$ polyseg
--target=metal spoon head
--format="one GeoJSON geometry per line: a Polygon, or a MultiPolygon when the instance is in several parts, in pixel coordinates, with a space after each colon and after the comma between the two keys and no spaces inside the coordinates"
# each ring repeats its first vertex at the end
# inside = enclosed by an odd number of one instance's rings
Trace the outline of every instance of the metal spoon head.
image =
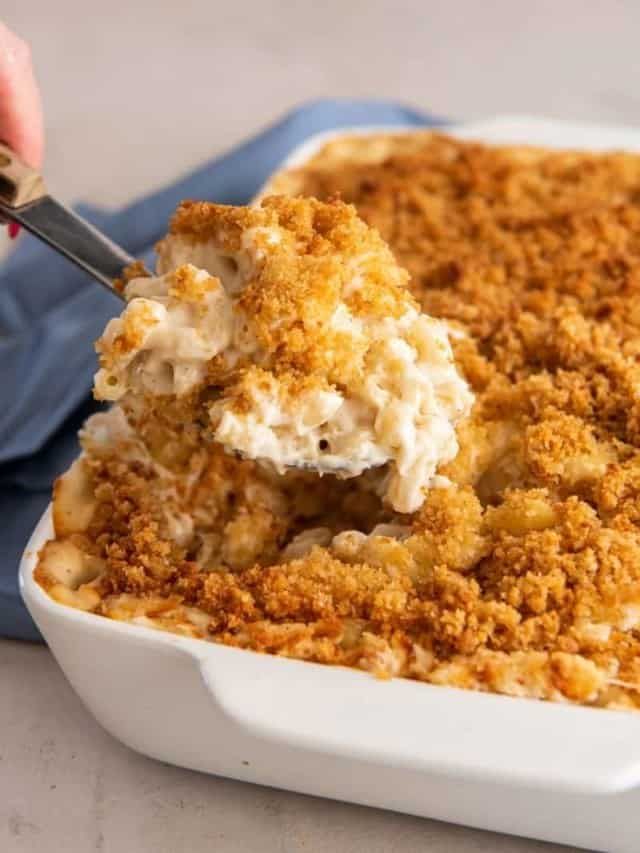
{"type": "MultiPolygon", "coordinates": [[[[312,460],[286,460],[283,464],[270,458],[261,456],[251,457],[244,452],[228,444],[221,443],[226,452],[239,458],[267,465],[282,474],[289,470],[296,470],[314,473],[321,477],[327,475],[331,475],[345,479],[359,476],[368,470],[382,467],[389,462],[391,458],[379,456],[373,459],[351,459],[348,465],[343,461],[330,456],[322,457],[312,460]]],[[[207,440],[213,443],[216,439],[211,432],[207,431],[207,440]]]]}
{"type": "Polygon", "coordinates": [[[316,473],[320,476],[329,475],[333,475],[342,478],[349,478],[358,476],[368,470],[381,467],[389,462],[389,458],[377,459],[366,463],[361,460],[359,464],[347,466],[336,461],[319,459],[313,462],[307,461],[301,461],[294,464],[288,464],[286,467],[291,469],[307,471],[316,473]]]}

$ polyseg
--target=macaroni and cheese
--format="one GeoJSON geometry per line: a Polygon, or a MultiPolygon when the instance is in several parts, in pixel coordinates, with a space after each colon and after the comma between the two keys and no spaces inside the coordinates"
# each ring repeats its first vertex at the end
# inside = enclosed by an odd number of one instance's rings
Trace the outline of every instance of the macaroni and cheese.
{"type": "MultiPolygon", "coordinates": [[[[185,420],[190,398],[155,397],[153,372],[141,380],[146,398],[140,412],[125,396],[111,412],[93,419],[82,432],[83,455],[57,483],[54,499],[55,539],[43,549],[36,577],[56,600],[103,616],[256,651],[360,668],[382,677],[401,676],[438,684],[610,708],[638,709],[640,697],[640,156],[628,154],[598,154],[492,147],[418,131],[408,134],[337,138],[301,168],[277,176],[268,191],[328,199],[339,193],[388,242],[399,264],[410,272],[409,289],[427,315],[447,324],[454,362],[476,396],[471,414],[456,425],[458,454],[435,471],[445,488],[427,488],[419,510],[405,514],[384,499],[383,466],[348,479],[291,469],[282,474],[248,459],[234,458],[185,420]],[[164,402],[149,410],[147,397],[164,402]]],[[[211,260],[202,232],[206,208],[183,207],[164,253],[172,253],[160,275],[190,263],[208,273],[185,272],[204,290],[201,332],[208,340],[224,313],[211,310],[218,300],[245,286],[241,260],[211,260]],[[232,276],[222,290],[209,281],[232,276]]],[[[384,311],[397,319],[414,306],[398,285],[399,312],[384,311]]],[[[189,358],[206,359],[197,336],[189,341],[189,358]]],[[[181,383],[192,374],[179,371],[171,379],[181,383]]]]}

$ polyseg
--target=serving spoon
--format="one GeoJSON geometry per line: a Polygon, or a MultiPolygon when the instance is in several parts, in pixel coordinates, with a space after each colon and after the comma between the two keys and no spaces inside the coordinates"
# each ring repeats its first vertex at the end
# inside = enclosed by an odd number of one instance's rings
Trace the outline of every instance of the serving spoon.
{"type": "Polygon", "coordinates": [[[8,145],[0,143],[0,218],[19,224],[90,275],[97,281],[122,299],[122,295],[115,285],[122,277],[125,269],[137,261],[95,227],[51,196],[48,192],[41,174],[23,162],[8,145]]]}

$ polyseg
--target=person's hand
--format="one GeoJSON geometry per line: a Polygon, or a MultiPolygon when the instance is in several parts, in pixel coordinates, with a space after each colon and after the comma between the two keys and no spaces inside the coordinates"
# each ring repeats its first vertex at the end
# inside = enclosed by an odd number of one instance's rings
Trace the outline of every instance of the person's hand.
{"type": "MultiPolygon", "coordinates": [[[[29,165],[38,169],[42,166],[44,147],[44,135],[42,109],[39,89],[35,78],[29,45],[14,33],[0,21],[0,139],[8,145],[29,165]]],[[[10,225],[9,234],[14,237],[18,229],[10,225]]]]}

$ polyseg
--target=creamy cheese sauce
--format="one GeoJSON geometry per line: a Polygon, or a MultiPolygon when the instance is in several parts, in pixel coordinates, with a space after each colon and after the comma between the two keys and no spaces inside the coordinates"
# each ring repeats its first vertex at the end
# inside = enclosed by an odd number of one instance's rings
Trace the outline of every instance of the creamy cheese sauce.
{"type": "Polygon", "coordinates": [[[109,321],[98,345],[103,365],[96,375],[94,383],[97,396],[101,399],[116,401],[129,391],[145,392],[156,395],[184,395],[203,382],[206,376],[206,364],[230,345],[233,327],[231,302],[220,282],[205,271],[188,264],[180,268],[195,296],[191,299],[179,291],[174,273],[153,277],[133,279],[124,292],[128,303],[122,315],[109,321]]]}

